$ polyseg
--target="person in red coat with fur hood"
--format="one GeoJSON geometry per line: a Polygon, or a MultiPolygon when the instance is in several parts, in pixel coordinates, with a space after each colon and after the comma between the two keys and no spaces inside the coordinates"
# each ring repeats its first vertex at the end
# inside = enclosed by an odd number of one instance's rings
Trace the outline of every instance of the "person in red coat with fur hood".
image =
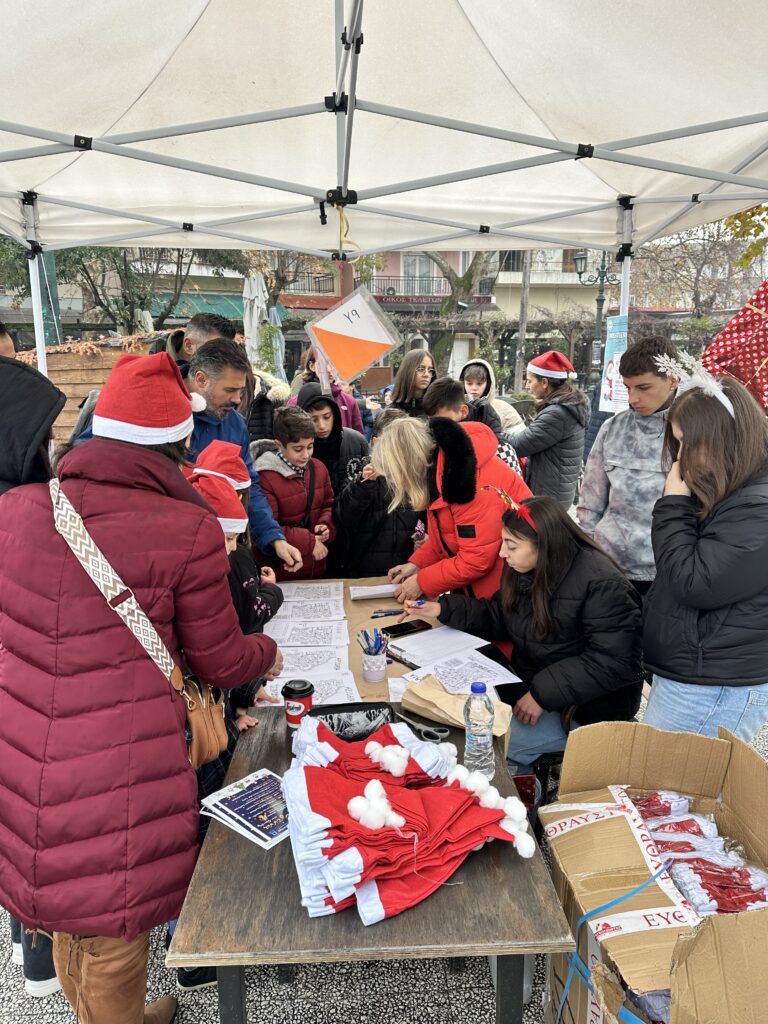
{"type": "Polygon", "coordinates": [[[428,424],[413,418],[395,421],[383,433],[374,450],[373,465],[390,483],[393,490],[392,508],[405,503],[416,510],[428,510],[427,540],[406,563],[389,569],[389,579],[400,585],[395,595],[400,602],[425,596],[433,598],[447,591],[459,591],[478,597],[491,597],[499,588],[502,565],[499,555],[500,525],[505,506],[498,492],[503,491],[517,503],[532,494],[519,476],[497,456],[498,441],[490,428],[480,422],[456,422],[444,417],[432,417],[428,424]]]}
{"type": "MultiPolygon", "coordinates": [[[[176,1000],[168,997],[144,1007],[150,929],[178,916],[197,856],[198,809],[196,777],[186,754],[184,702],[106,600],[56,529],[48,485],[34,483],[12,489],[0,498],[0,864],[0,902],[26,925],[54,932],[54,962],[63,991],[76,1014],[91,1021],[169,1023],[176,1015],[176,1000]]],[[[173,657],[211,684],[226,689],[279,671],[281,659],[270,637],[241,633],[227,582],[228,564],[219,523],[179,470],[193,425],[193,402],[172,359],[164,353],[153,356],[121,355],[96,403],[92,438],[69,451],[58,463],[61,489],[83,519],[89,534],[134,594],[173,657]]]]}
{"type": "Polygon", "coordinates": [[[263,492],[277,521],[289,542],[301,552],[302,566],[296,573],[285,573],[279,560],[271,561],[278,580],[320,578],[325,570],[329,544],[335,539],[336,529],[332,519],[334,493],[326,465],[312,457],[315,430],[311,417],[302,409],[288,406],[277,410],[274,419],[274,434],[276,449],[264,451],[254,465],[259,473],[263,492]]]}

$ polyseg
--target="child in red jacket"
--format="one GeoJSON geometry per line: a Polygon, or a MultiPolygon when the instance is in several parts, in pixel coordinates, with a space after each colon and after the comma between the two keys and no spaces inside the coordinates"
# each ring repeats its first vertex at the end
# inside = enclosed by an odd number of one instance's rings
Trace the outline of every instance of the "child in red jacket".
{"type": "Polygon", "coordinates": [[[333,490],[327,469],[319,460],[312,458],[315,430],[310,416],[301,408],[287,406],[276,411],[274,419],[274,437],[276,449],[264,452],[255,464],[264,494],[288,542],[299,549],[303,562],[301,570],[287,575],[278,559],[272,562],[278,580],[318,578],[324,574],[329,543],[335,539],[335,527],[332,520],[333,490]]]}

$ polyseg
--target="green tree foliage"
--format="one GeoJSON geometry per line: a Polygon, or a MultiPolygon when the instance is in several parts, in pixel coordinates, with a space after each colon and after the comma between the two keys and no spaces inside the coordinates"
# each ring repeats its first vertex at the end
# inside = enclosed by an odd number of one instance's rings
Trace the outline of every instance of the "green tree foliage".
{"type": "Polygon", "coordinates": [[[768,205],[758,205],[726,218],[724,223],[734,239],[745,240],[749,243],[744,251],[736,261],[738,267],[745,269],[764,254],[768,248],[768,205]]]}

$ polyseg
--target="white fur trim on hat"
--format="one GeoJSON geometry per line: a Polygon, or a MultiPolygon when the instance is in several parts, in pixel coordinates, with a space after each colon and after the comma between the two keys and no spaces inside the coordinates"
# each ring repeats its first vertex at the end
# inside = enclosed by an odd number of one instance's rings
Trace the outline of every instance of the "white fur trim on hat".
{"type": "Polygon", "coordinates": [[[94,436],[99,437],[124,441],[136,444],[147,445],[169,443],[184,439],[193,433],[194,421],[191,413],[186,420],[177,425],[169,427],[146,427],[119,420],[107,418],[94,413],[92,421],[92,432],[94,436]]]}
{"type": "Polygon", "coordinates": [[[239,481],[227,475],[210,469],[200,468],[196,466],[193,471],[192,476],[201,475],[208,475],[218,477],[226,480],[235,490],[243,490],[250,487],[251,483],[250,479],[239,481]]]}
{"type": "Polygon", "coordinates": [[[539,376],[557,379],[567,379],[570,375],[569,371],[561,370],[551,370],[543,368],[531,362],[527,367],[527,371],[539,376]]]}
{"type": "Polygon", "coordinates": [[[218,520],[225,534],[243,533],[247,527],[248,523],[247,517],[241,520],[237,519],[219,518],[218,520]]]}
{"type": "Polygon", "coordinates": [[[205,411],[207,404],[203,396],[195,392],[191,392],[191,407],[193,412],[201,412],[205,411]]]}

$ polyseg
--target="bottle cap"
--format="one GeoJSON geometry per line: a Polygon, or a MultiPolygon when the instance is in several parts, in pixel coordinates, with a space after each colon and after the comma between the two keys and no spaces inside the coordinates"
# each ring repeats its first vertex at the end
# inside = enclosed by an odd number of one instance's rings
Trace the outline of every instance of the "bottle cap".
{"type": "Polygon", "coordinates": [[[486,684],[483,682],[471,682],[471,692],[474,694],[482,694],[486,693],[486,684]]]}

